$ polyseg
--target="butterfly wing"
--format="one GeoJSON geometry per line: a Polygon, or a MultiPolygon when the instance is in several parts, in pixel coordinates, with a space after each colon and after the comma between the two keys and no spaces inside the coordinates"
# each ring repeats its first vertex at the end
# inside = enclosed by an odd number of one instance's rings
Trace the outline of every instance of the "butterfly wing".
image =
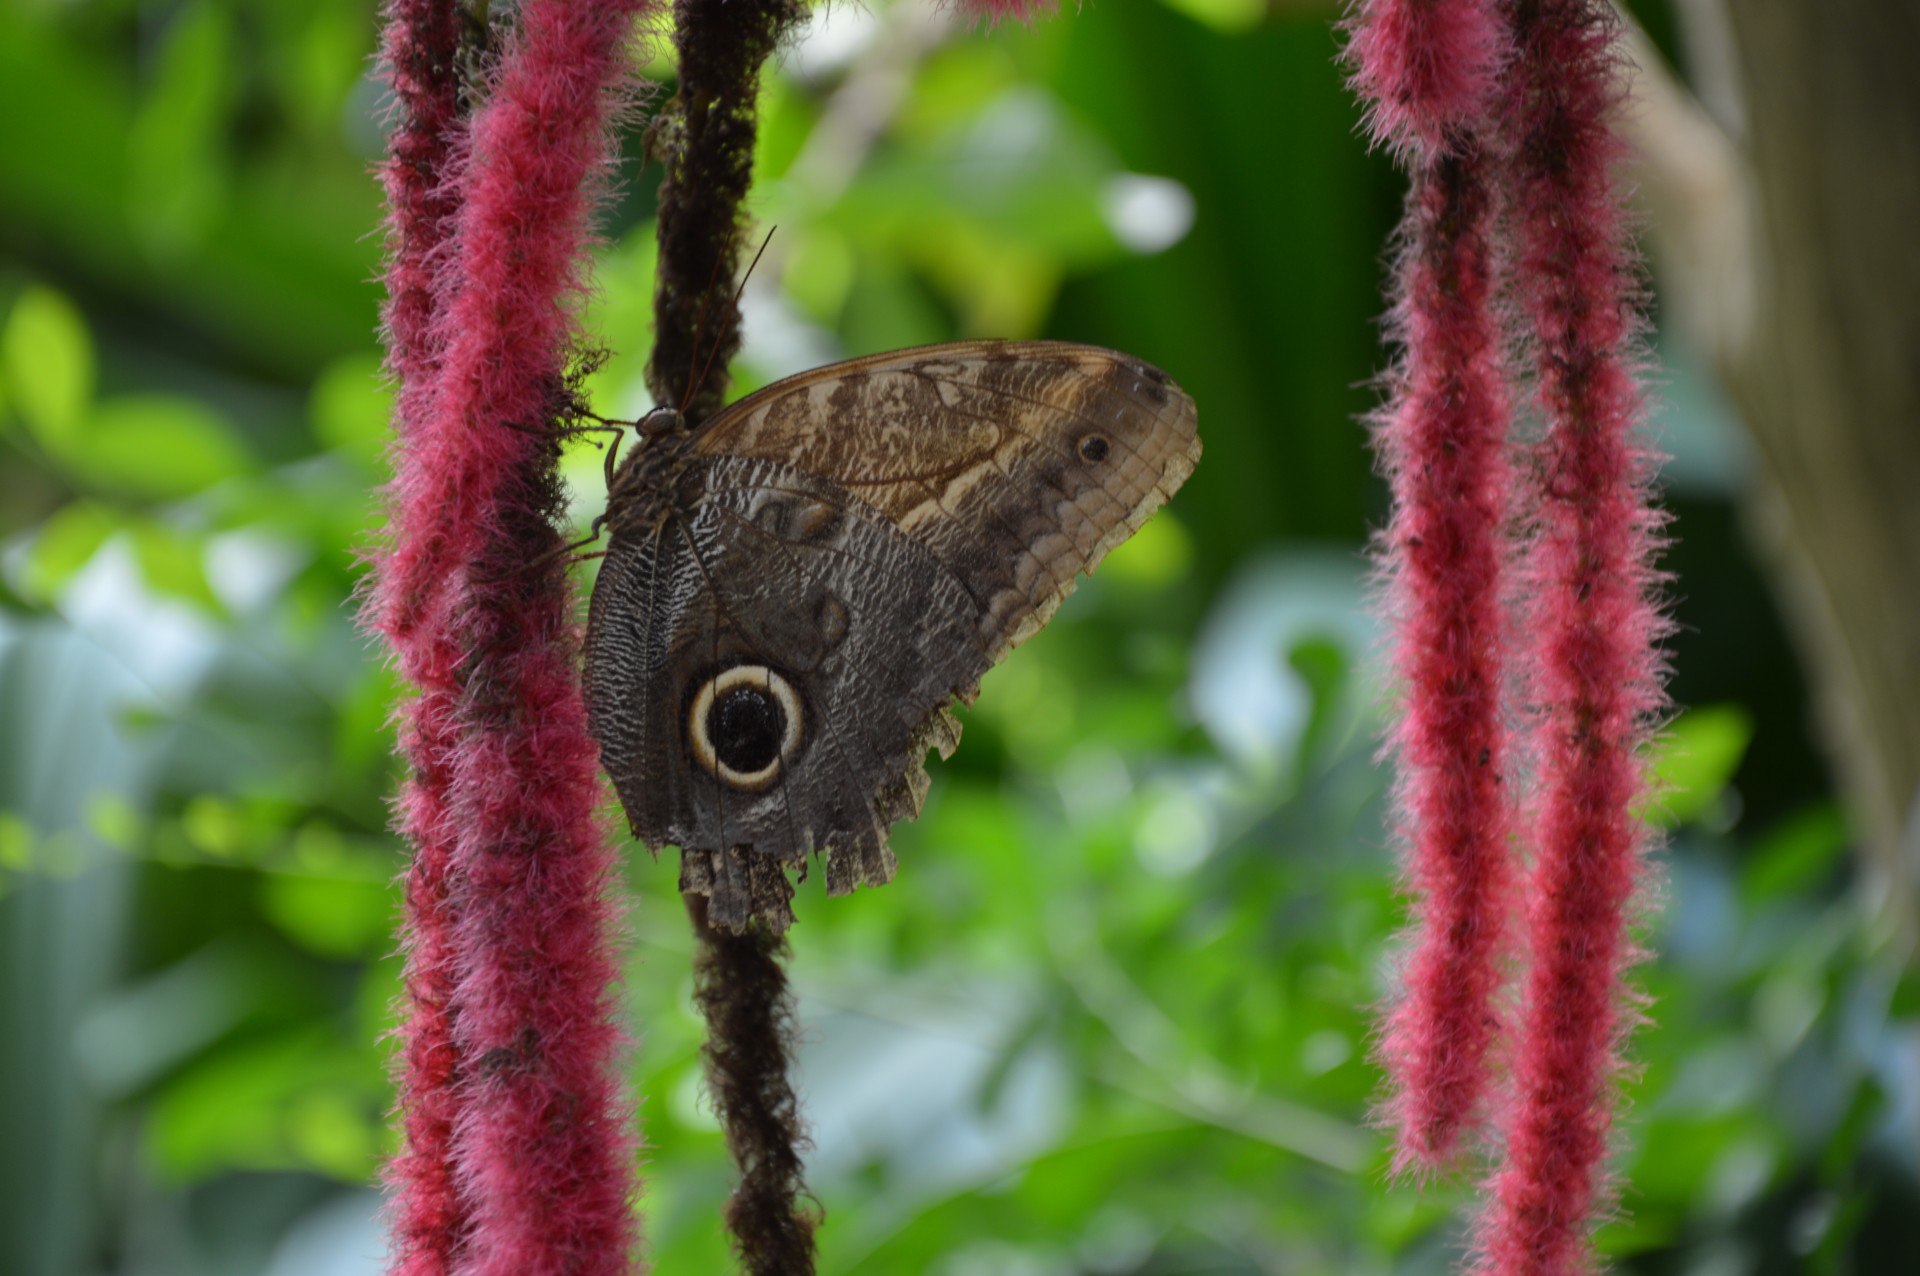
{"type": "Polygon", "coordinates": [[[887,827],[921,809],[928,748],[949,752],[959,737],[949,704],[974,697],[983,672],[1048,618],[1077,578],[1136,528],[1186,478],[1199,452],[1192,401],[1147,364],[1101,349],[1052,343],[957,343],[838,364],[777,383],[720,413],[695,435],[670,488],[645,494],[653,508],[618,525],[595,589],[588,636],[587,697],[595,735],[637,836],[652,847],[681,846],[684,887],[709,895],[709,920],[736,930],[758,916],[779,930],[791,919],[785,866],[824,852],[831,894],[892,877],[887,827]]]}
{"type": "Polygon", "coordinates": [[[993,661],[1043,626],[1083,572],[1091,572],[1110,549],[1127,539],[1188,477],[1200,454],[1195,404],[1167,375],[1138,359],[1103,348],[1062,342],[971,341],[925,347],[848,361],[791,377],[743,399],[712,419],[693,441],[696,453],[756,457],[792,465],[852,491],[936,557],[983,605],[977,629],[993,661]]]}
{"type": "Polygon", "coordinates": [[[950,753],[959,729],[939,708],[977,681],[990,663],[973,635],[975,608],[957,579],[854,495],[789,466],[742,457],[696,458],[686,474],[698,502],[647,536],[612,543],[596,589],[589,631],[586,689],[593,729],[636,836],[653,848],[675,844],[683,850],[683,887],[708,894],[710,922],[737,930],[752,915],[784,927],[791,888],[782,869],[820,851],[833,894],[892,877],[886,832],[892,821],[918,813],[927,778],[917,763],[931,746],[950,753]],[[772,722],[755,756],[751,729],[731,754],[725,714],[728,690],[772,722]]]}

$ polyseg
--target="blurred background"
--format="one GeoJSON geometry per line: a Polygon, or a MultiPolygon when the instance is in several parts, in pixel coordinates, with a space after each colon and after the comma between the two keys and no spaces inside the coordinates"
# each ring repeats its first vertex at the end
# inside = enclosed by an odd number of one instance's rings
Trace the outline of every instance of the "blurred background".
{"type": "MultiPolygon", "coordinates": [[[[962,336],[1054,336],[1118,346],[1168,369],[1199,401],[1207,457],[1181,495],[989,679],[919,823],[896,830],[897,882],[830,903],[808,882],[793,936],[824,1273],[1442,1273],[1456,1257],[1472,1184],[1387,1185],[1366,1042],[1402,916],[1386,831],[1364,543],[1386,512],[1358,418],[1374,401],[1383,256],[1403,180],[1362,143],[1336,61],[1335,5],[1267,0],[1127,0],[1018,30],[969,31],[916,0],[823,12],[767,76],[754,216],[781,229],[750,287],[738,389],[838,357],[962,336]]],[[[0,835],[0,1273],[335,1276],[381,1270],[376,1170],[385,1152],[399,845],[387,829],[395,680],[352,616],[379,513],[388,407],[376,339],[382,93],[369,71],[378,15],[367,0],[7,0],[0,17],[0,835]]],[[[1911,791],[1913,683],[1879,679],[1870,649],[1916,604],[1876,502],[1913,485],[1912,267],[1846,218],[1912,226],[1915,114],[1894,101],[1865,139],[1834,121],[1874,109],[1914,18],[1860,19],[1869,7],[1757,5],[1733,23],[1707,2],[1646,0],[1634,137],[1659,278],[1655,434],[1670,463],[1676,719],[1660,750],[1667,845],[1643,928],[1649,1010],[1617,1144],[1623,1208],[1600,1242],[1624,1273],[1896,1272],[1920,1255],[1920,988],[1910,962],[1914,893],[1898,834],[1911,791]],[[1877,639],[1856,641],[1849,600],[1873,599],[1877,639]]],[[[647,1152],[646,1235],[661,1273],[726,1271],[719,1213],[731,1170],[701,1088],[685,926],[671,866],[632,848],[628,1001],[647,1152]]],[[[611,356],[590,383],[600,412],[630,418],[645,409],[656,183],[630,136],[587,325],[611,356]]],[[[602,501],[597,453],[569,456],[579,522],[602,501]]]]}

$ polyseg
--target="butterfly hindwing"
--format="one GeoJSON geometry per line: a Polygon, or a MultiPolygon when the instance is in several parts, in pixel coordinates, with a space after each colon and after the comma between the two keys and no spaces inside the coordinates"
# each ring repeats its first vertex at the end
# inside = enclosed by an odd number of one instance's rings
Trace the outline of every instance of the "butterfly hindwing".
{"type": "Polygon", "coordinates": [[[650,846],[680,845],[691,885],[707,885],[713,924],[738,926],[785,882],[776,870],[821,852],[834,894],[891,878],[893,861],[884,836],[893,820],[917,813],[925,782],[919,763],[945,726],[937,709],[977,684],[989,663],[976,638],[978,609],[951,573],[857,498],[834,485],[787,466],[737,456],[692,461],[698,504],[661,525],[657,550],[610,549],[606,566],[623,584],[596,589],[587,686],[604,759],[637,835],[650,846]],[[737,772],[699,753],[693,736],[712,720],[696,716],[701,689],[741,669],[757,672],[742,684],[753,697],[756,678],[776,690],[773,713],[798,727],[765,783],[741,783],[737,772]],[[632,667],[650,671],[646,679],[625,677],[632,667]],[[752,847],[751,859],[724,852],[752,847]]]}
{"type": "Polygon", "coordinates": [[[984,671],[1043,624],[1078,577],[1141,524],[1188,475],[1199,452],[1192,401],[1156,370],[1119,353],[1059,343],[957,343],[836,364],[777,383],[733,405],[693,432],[654,437],[623,467],[609,504],[611,536],[591,609],[585,686],[592,728],[636,835],[650,847],[681,846],[683,888],[709,895],[709,920],[735,930],[758,917],[778,931],[791,920],[786,867],[823,853],[831,894],[892,876],[887,827],[921,808],[928,748],[949,752],[959,736],[948,706],[973,699],[984,671]]]}

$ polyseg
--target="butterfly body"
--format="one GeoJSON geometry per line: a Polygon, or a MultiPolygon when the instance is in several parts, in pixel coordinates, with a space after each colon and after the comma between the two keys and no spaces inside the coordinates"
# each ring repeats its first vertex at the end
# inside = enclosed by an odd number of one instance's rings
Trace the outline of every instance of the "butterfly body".
{"type": "Polygon", "coordinates": [[[651,848],[682,848],[682,888],[707,895],[709,921],[736,931],[757,917],[778,931],[791,921],[788,869],[822,854],[830,894],[891,878],[888,826],[918,813],[927,788],[926,750],[949,754],[960,736],[949,706],[974,699],[984,672],[1043,624],[1074,584],[1184,482],[1199,453],[1192,400],[1150,365],[1100,348],[1047,342],[962,342],[854,360],[784,380],[738,401],[691,431],[659,413],[616,473],[609,493],[607,550],[590,608],[585,687],[591,727],[636,836],[651,848]]]}

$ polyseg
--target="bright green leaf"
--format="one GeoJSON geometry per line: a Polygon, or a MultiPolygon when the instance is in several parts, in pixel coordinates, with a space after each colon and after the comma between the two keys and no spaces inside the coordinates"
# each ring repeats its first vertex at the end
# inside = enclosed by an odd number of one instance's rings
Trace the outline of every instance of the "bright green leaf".
{"type": "Polygon", "coordinates": [[[392,384],[381,371],[379,358],[372,350],[335,360],[315,380],[309,402],[309,416],[316,436],[328,447],[344,452],[368,469],[378,472],[384,466],[393,402],[392,384]]]}
{"type": "Polygon", "coordinates": [[[364,1181],[376,1167],[382,1126],[374,1118],[365,1095],[344,1087],[317,1087],[299,1096],[289,1105],[284,1119],[288,1143],[298,1161],[346,1182],[364,1181]]]}
{"type": "Polygon", "coordinates": [[[1192,538],[1179,521],[1164,511],[1142,526],[1138,532],[1113,550],[1100,569],[1105,580],[1149,590],[1164,589],[1185,576],[1193,560],[1192,538]]]}
{"type": "Polygon", "coordinates": [[[281,1036],[223,1049],[171,1082],[158,1096],[146,1125],[147,1153],[155,1168],[169,1180],[188,1181],[225,1169],[309,1169],[349,1179],[362,1177],[368,1168],[364,1161],[346,1166],[345,1148],[376,1142],[377,1108],[368,1094],[356,1109],[349,1098],[365,1067],[360,1056],[345,1049],[330,1033],[304,1026],[281,1036]],[[315,1114],[366,1128],[357,1138],[350,1130],[323,1137],[314,1131],[315,1114]]]}
{"type": "Polygon", "coordinates": [[[244,820],[231,804],[211,795],[201,795],[191,800],[182,815],[182,827],[188,839],[196,849],[216,858],[226,858],[239,852],[248,839],[248,831],[244,820]]]}
{"type": "Polygon", "coordinates": [[[96,410],[84,449],[64,457],[67,466],[89,483],[132,496],[157,499],[179,498],[253,469],[251,460],[229,428],[210,406],[196,399],[163,395],[122,396],[105,402],[96,410]]]}
{"type": "Polygon", "coordinates": [[[31,865],[34,841],[33,827],[26,819],[14,811],[0,809],[0,869],[12,871],[24,871],[31,865]]]}
{"type": "Polygon", "coordinates": [[[81,312],[62,294],[39,286],[24,291],[15,303],[0,338],[0,380],[4,380],[8,401],[47,449],[56,451],[79,429],[93,392],[96,359],[91,337],[81,312]]]}
{"type": "Polygon", "coordinates": [[[205,547],[200,538],[157,522],[143,521],[132,526],[132,544],[146,584],[157,594],[189,601],[215,613],[223,611],[220,601],[211,586],[205,564],[205,547]]]}
{"type": "Polygon", "coordinates": [[[395,905],[383,882],[276,872],[263,878],[265,912],[281,930],[305,948],[325,956],[343,959],[361,959],[377,955],[390,947],[395,905]]]}
{"type": "Polygon", "coordinates": [[[375,30],[367,20],[365,11],[349,5],[274,6],[278,16],[297,26],[299,33],[283,45],[288,76],[279,100],[299,114],[304,133],[320,141],[339,128],[339,115],[363,70],[375,30]]]}
{"type": "Polygon", "coordinates": [[[1682,714],[1654,745],[1653,772],[1658,800],[1658,813],[1672,824],[1685,824],[1698,818],[1714,804],[1739,767],[1753,735],[1751,715],[1741,706],[1728,704],[1693,708],[1682,714]]]}
{"type": "Polygon", "coordinates": [[[1219,31],[1233,33],[1248,32],[1268,19],[1269,11],[1268,0],[1162,0],[1167,6],[1219,31]]]}
{"type": "Polygon", "coordinates": [[[88,501],[74,501],[60,508],[43,523],[31,544],[24,562],[20,586],[28,595],[48,601],[90,562],[111,534],[122,525],[123,516],[109,507],[88,501]]]}

